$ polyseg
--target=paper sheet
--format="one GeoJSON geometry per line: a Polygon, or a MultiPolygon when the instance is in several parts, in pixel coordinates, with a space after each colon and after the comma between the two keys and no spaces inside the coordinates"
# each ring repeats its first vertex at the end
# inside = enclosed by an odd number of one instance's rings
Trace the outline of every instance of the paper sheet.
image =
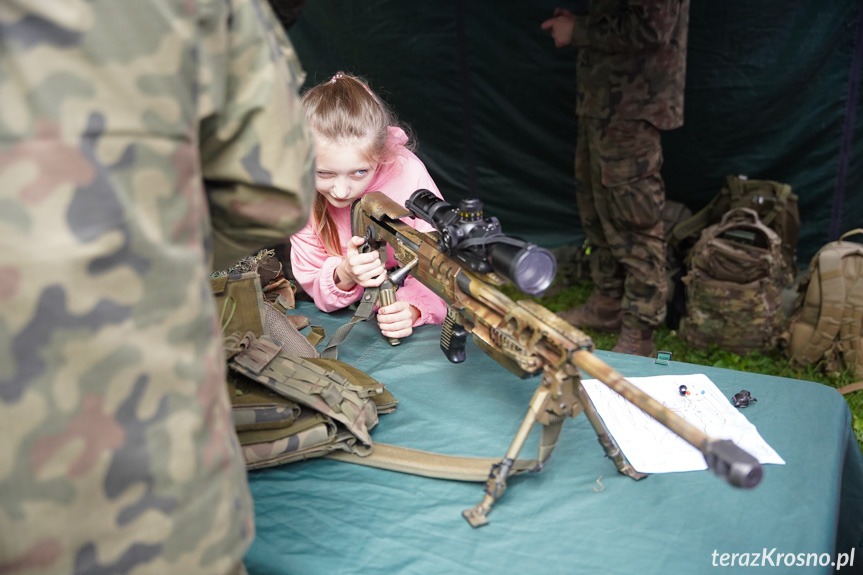
{"type": "MultiPolygon", "coordinates": [[[[786,464],[779,454],[764,441],[753,424],[729,401],[705,374],[686,375],[626,378],[633,384],[694,426],[714,438],[729,439],[748,452],[763,464],[786,464]],[[682,396],[679,392],[680,385],[686,385],[689,394],[682,396]]],[[[596,409],[620,448],[635,470],[644,473],[656,473],[690,471],[708,469],[701,452],[596,379],[582,382],[596,409]]]]}

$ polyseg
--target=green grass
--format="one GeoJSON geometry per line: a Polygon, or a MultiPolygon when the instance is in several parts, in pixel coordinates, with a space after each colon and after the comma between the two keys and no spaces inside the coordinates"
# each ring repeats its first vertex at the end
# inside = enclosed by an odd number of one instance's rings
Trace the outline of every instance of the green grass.
{"type": "MultiPolygon", "coordinates": [[[[672,352],[675,361],[816,382],[836,388],[856,382],[852,373],[828,375],[811,366],[804,369],[794,369],[781,351],[775,350],[769,353],[755,352],[742,356],[723,350],[716,346],[712,346],[707,350],[698,350],[688,345],[679,338],[676,331],[663,327],[654,332],[656,349],[672,352]]],[[[559,290],[551,289],[548,296],[535,298],[522,294],[510,286],[504,286],[502,291],[514,299],[533,299],[554,312],[565,311],[586,302],[593,285],[588,281],[582,281],[559,290]]],[[[844,396],[848,403],[853,417],[853,428],[858,441],[863,451],[863,390],[844,396]]],[[[588,328],[584,330],[593,340],[599,350],[610,350],[616,343],[618,336],[613,334],[606,334],[588,328]]]]}

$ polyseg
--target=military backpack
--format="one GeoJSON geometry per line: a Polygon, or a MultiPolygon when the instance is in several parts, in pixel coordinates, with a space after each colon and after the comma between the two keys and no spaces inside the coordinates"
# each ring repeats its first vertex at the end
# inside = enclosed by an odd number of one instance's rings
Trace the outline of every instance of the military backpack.
{"type": "Polygon", "coordinates": [[[863,227],[843,234],[839,240],[825,245],[814,256],[798,287],[798,296],[789,326],[787,354],[792,363],[801,366],[814,364],[829,372],[853,371],[857,377],[863,377],[863,340],[860,335],[863,330],[863,244],[845,240],[854,235],[863,235],[863,227]]]}
{"type": "Polygon", "coordinates": [[[674,226],[672,233],[672,244],[684,253],[698,239],[700,232],[709,226],[717,224],[728,211],[735,208],[748,208],[756,211],[761,223],[770,228],[777,234],[780,240],[783,271],[788,277],[789,285],[797,273],[796,254],[800,225],[800,218],[796,195],[792,193],[791,185],[767,180],[751,180],[744,176],[727,175],[724,185],[716,196],[703,208],[687,219],[674,226]]]}
{"type": "Polygon", "coordinates": [[[686,295],[686,312],[680,323],[680,334],[685,341],[697,349],[707,349],[711,343],[739,354],[774,348],[784,326],[781,291],[789,282],[783,267],[781,250],[782,242],[777,233],[762,223],[757,213],[750,208],[735,208],[726,213],[718,224],[706,228],[687,256],[688,271],[683,279],[686,295]]]}

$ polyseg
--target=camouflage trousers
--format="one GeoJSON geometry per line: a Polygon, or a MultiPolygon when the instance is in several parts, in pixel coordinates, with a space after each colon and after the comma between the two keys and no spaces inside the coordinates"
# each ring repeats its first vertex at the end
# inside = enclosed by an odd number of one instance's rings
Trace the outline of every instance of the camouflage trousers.
{"type": "Polygon", "coordinates": [[[576,195],[581,222],[591,246],[590,266],[595,289],[604,295],[622,298],[623,322],[627,327],[640,329],[659,326],[665,319],[667,290],[664,234],[661,216],[665,201],[664,184],[659,172],[662,164],[660,131],[647,121],[600,119],[579,116],[575,166],[578,185],[576,195]]]}

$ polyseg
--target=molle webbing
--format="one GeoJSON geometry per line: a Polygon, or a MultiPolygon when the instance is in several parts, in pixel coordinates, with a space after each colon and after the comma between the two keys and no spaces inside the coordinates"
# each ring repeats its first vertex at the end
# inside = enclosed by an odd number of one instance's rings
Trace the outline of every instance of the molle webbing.
{"type": "Polygon", "coordinates": [[[274,343],[265,337],[234,358],[229,365],[234,370],[254,380],[297,403],[325,414],[346,427],[365,445],[372,445],[369,431],[378,421],[376,408],[370,396],[382,392],[384,388],[365,388],[351,383],[341,374],[334,370],[319,366],[306,359],[287,355],[279,350],[269,361],[262,365],[256,358],[268,355],[274,343]]]}

